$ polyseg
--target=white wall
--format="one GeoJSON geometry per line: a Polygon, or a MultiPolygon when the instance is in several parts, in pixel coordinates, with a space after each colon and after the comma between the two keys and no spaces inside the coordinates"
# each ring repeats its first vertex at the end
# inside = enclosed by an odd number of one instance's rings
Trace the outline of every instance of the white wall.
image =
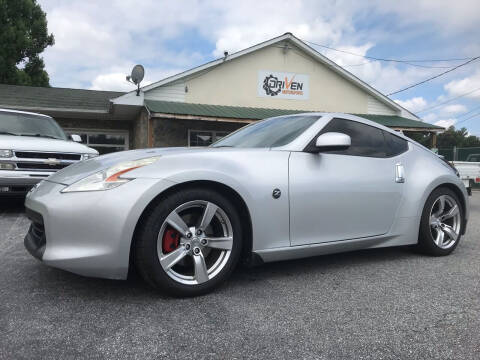
{"type": "Polygon", "coordinates": [[[344,78],[298,48],[289,43],[290,49],[285,52],[281,44],[273,45],[224,63],[201,74],[196,74],[186,79],[151,90],[145,93],[145,99],[207,104],[237,106],[302,110],[306,110],[393,115],[400,114],[396,109],[376,99],[349,80],[344,78]],[[258,74],[262,70],[295,73],[308,75],[309,81],[309,99],[281,99],[274,97],[260,97],[257,92],[258,74]]]}
{"type": "Polygon", "coordinates": [[[145,99],[152,100],[170,101],[177,102],[185,102],[185,83],[182,81],[180,81],[175,83],[155,88],[145,93],[145,99]]]}

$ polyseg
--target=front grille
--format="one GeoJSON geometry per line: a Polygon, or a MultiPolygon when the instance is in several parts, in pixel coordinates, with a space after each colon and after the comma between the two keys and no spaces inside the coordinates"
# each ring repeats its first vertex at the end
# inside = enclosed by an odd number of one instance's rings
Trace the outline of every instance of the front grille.
{"type": "Polygon", "coordinates": [[[25,246],[30,253],[36,258],[41,259],[45,251],[46,245],[46,240],[44,224],[42,215],[27,208],[26,213],[30,220],[32,221],[28,232],[25,238],[24,242],[25,246]]]}
{"type": "Polygon", "coordinates": [[[41,159],[45,159],[54,158],[60,160],[78,160],[82,159],[80,154],[59,153],[37,152],[25,152],[27,151],[22,152],[16,151],[14,155],[18,158],[41,159]]]}
{"type": "Polygon", "coordinates": [[[71,164],[57,164],[51,165],[42,163],[28,162],[18,162],[17,164],[17,168],[23,170],[43,170],[52,171],[62,169],[71,164]]]}
{"type": "Polygon", "coordinates": [[[43,224],[32,222],[31,224],[31,228],[30,230],[32,235],[36,240],[37,238],[38,243],[42,243],[43,245],[46,241],[45,240],[45,230],[43,224]]]}

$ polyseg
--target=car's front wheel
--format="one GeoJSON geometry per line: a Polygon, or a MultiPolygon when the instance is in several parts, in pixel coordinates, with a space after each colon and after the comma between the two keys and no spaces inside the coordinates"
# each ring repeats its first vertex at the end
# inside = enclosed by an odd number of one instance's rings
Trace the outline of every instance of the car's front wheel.
{"type": "Polygon", "coordinates": [[[232,203],[224,196],[212,190],[200,189],[188,189],[171,195],[159,202],[147,215],[141,227],[135,243],[135,260],[137,268],[144,279],[152,285],[177,296],[195,296],[209,291],[217,286],[229,276],[238,262],[241,253],[242,243],[242,229],[239,215],[232,203]]]}
{"type": "Polygon", "coordinates": [[[420,228],[418,248],[425,253],[436,256],[448,255],[455,249],[460,240],[464,214],[463,209],[457,195],[449,188],[441,187],[436,189],[431,193],[426,202],[423,210],[420,228]]]}

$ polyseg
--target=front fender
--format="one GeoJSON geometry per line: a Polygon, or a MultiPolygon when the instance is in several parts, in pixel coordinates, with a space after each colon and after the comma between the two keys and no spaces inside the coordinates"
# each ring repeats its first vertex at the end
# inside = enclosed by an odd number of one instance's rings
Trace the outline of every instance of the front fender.
{"type": "Polygon", "coordinates": [[[186,154],[170,155],[162,158],[153,165],[131,171],[129,175],[136,178],[148,178],[163,179],[169,182],[177,184],[199,181],[208,181],[220,183],[231,188],[241,197],[247,206],[250,213],[252,222],[253,250],[266,249],[277,247],[290,246],[289,227],[288,170],[289,151],[270,151],[266,149],[244,149],[242,150],[201,152],[186,154]],[[278,199],[273,198],[272,193],[275,188],[281,190],[281,195],[278,199]]]}

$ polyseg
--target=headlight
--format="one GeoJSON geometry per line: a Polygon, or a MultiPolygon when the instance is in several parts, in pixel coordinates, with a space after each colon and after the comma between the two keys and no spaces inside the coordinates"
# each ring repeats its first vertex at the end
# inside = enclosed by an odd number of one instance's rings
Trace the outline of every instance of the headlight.
{"type": "Polygon", "coordinates": [[[82,160],[87,160],[98,156],[98,154],[83,154],[82,156],[82,160]]]}
{"type": "Polygon", "coordinates": [[[153,163],[161,157],[157,156],[158,157],[152,157],[131,161],[123,162],[115,165],[109,168],[96,173],[78,181],[62,190],[61,193],[92,191],[102,191],[112,189],[132,180],[130,177],[130,179],[121,177],[121,175],[133,170],[153,163]]]}
{"type": "Polygon", "coordinates": [[[9,158],[13,157],[13,151],[11,150],[0,150],[0,158],[9,158]]]}
{"type": "Polygon", "coordinates": [[[15,169],[15,165],[11,163],[4,163],[0,162],[0,170],[13,170],[15,169]]]}

